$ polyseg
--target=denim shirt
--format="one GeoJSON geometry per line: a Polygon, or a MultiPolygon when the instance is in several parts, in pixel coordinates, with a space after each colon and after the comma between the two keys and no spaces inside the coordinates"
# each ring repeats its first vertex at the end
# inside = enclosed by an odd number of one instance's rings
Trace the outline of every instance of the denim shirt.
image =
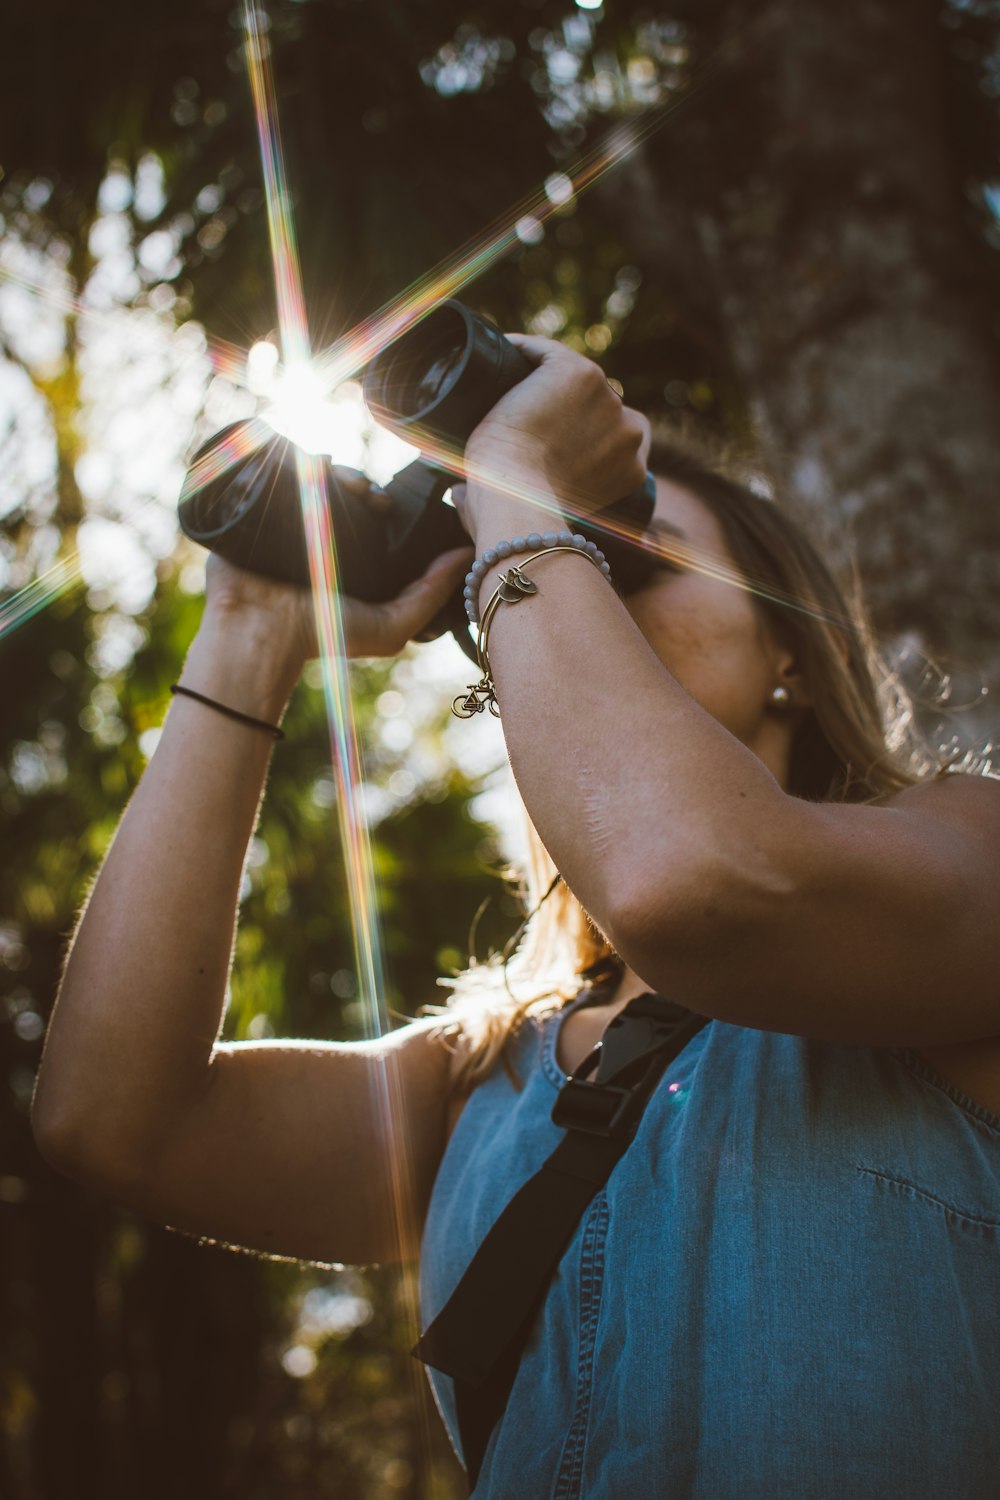
{"type": "MultiPolygon", "coordinates": [[[[912,1053],[822,1042],[712,1022],[671,1063],[647,1108],[635,1139],[585,1214],[556,1272],[517,1374],[505,1415],[492,1436],[474,1493],[478,1500],[802,1500],[996,1500],[1000,1495],[1000,1119],[949,1085],[912,1053]]],[[[420,1286],[424,1327],[443,1306],[494,1219],[562,1138],[549,1116],[563,1077],[554,1052],[563,1012],[543,1024],[526,1023],[507,1049],[519,1089],[500,1066],[473,1092],[450,1139],[435,1185],[424,1235],[420,1286]]],[[[456,1448],[460,1451],[451,1381],[431,1370],[433,1391],[456,1448]]]]}

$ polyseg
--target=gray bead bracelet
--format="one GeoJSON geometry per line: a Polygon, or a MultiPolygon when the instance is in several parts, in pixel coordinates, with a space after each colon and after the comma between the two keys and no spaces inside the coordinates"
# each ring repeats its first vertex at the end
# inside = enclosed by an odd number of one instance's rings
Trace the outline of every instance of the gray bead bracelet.
{"type": "Polygon", "coordinates": [[[479,624],[479,592],[482,579],[491,568],[508,557],[527,552],[534,552],[543,547],[571,546],[590,555],[606,575],[610,576],[610,566],[596,543],[577,533],[549,531],[545,533],[534,532],[496,543],[493,547],[487,548],[465,577],[464,597],[466,611],[471,624],[479,624]]]}

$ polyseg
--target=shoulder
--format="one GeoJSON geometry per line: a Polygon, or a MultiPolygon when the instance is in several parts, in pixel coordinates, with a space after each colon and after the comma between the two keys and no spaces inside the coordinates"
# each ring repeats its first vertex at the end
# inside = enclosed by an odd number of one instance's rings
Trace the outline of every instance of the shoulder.
{"type": "Polygon", "coordinates": [[[1000,779],[990,774],[944,771],[903,790],[881,804],[886,821],[869,829],[881,856],[896,852],[910,867],[914,892],[920,889],[933,896],[942,912],[950,912],[949,921],[956,921],[960,912],[975,918],[981,934],[994,929],[995,890],[1000,871],[1000,779]]]}
{"type": "Polygon", "coordinates": [[[880,805],[920,819],[932,820],[974,836],[978,840],[987,840],[1000,835],[1000,778],[990,773],[974,773],[946,770],[906,788],[880,805]]]}

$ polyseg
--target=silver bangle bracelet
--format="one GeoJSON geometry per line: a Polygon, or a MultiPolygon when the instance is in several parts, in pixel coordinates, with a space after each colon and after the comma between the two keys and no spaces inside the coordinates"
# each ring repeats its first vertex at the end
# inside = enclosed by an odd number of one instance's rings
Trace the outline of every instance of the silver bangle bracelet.
{"type": "Polygon", "coordinates": [[[544,547],[527,558],[523,564],[513,566],[505,573],[501,574],[498,586],[489,601],[483,614],[477,647],[478,661],[484,675],[478,683],[468,685],[468,691],[453,700],[452,711],[457,718],[470,718],[487,709],[496,717],[500,716],[487,650],[489,631],[499,606],[503,603],[517,603],[523,598],[539,592],[537,584],[523,572],[523,568],[539,557],[564,552],[582,556],[610,580],[610,567],[605,561],[601,561],[585,546],[581,547],[571,541],[570,545],[560,544],[544,547]]]}
{"type": "Polygon", "coordinates": [[[539,556],[539,549],[573,549],[584,552],[610,576],[610,566],[606,564],[605,555],[596,544],[579,533],[564,531],[540,533],[534,532],[497,543],[484,551],[465,577],[464,597],[466,612],[472,624],[480,623],[479,595],[482,578],[496,563],[527,551],[539,556]]]}

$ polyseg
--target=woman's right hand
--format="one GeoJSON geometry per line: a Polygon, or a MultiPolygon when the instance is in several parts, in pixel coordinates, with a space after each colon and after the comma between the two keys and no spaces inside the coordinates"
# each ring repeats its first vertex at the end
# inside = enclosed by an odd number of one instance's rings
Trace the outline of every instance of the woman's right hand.
{"type": "MultiPolygon", "coordinates": [[[[274,581],[237,566],[211,553],[206,566],[205,624],[215,627],[238,620],[244,629],[248,621],[265,626],[268,636],[283,636],[289,654],[300,667],[319,654],[313,599],[310,588],[274,581]]],[[[381,603],[367,603],[342,594],[340,601],[346,657],[393,656],[422,631],[455,592],[476,556],[471,545],[439,555],[421,577],[411,582],[395,599],[381,603]]],[[[386,508],[389,501],[355,470],[336,469],[338,481],[377,511],[386,508]]]]}
{"type": "Polygon", "coordinates": [[[475,537],[483,486],[488,490],[495,475],[503,482],[493,487],[516,497],[520,486],[528,498],[541,481],[567,502],[572,513],[582,516],[601,511],[644,484],[651,436],[649,422],[641,413],[627,406],[596,363],[552,339],[514,334],[505,335],[536,367],[505,394],[471,433],[465,449],[467,475],[484,483],[468,489],[460,515],[466,527],[475,537]]]}

